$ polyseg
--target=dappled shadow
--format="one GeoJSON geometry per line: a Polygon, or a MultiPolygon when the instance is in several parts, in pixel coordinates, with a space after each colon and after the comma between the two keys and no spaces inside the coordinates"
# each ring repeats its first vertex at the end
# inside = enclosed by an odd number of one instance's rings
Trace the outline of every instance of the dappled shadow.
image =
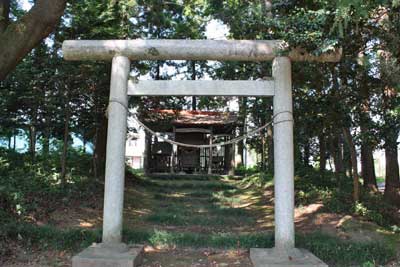
{"type": "Polygon", "coordinates": [[[233,232],[250,231],[254,230],[257,222],[252,206],[260,200],[259,196],[248,194],[241,188],[237,184],[236,180],[231,180],[225,177],[203,177],[198,175],[190,176],[186,175],[175,180],[170,176],[136,177],[139,181],[131,183],[135,187],[127,187],[126,192],[125,202],[124,225],[128,228],[132,228],[137,226],[144,227],[148,229],[156,229],[181,232],[180,231],[201,233],[222,232],[233,232]]]}

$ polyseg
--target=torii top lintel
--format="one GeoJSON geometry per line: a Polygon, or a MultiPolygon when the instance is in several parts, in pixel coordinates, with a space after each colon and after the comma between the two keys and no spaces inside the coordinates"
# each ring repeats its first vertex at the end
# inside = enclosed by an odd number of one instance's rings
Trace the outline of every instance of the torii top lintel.
{"type": "Polygon", "coordinates": [[[62,49],[65,60],[105,60],[110,61],[116,55],[120,55],[125,56],[132,60],[206,60],[229,61],[269,61],[278,56],[287,56],[293,61],[339,62],[341,57],[341,49],[334,49],[330,52],[319,55],[313,55],[308,53],[301,49],[290,49],[285,41],[277,40],[197,40],[157,39],[137,39],[133,40],[70,40],[64,41],[62,49]]]}

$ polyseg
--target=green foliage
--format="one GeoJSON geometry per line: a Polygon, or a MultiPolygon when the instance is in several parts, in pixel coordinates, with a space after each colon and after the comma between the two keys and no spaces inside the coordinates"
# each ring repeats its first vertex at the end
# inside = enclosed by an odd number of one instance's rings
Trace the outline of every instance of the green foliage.
{"type": "Polygon", "coordinates": [[[92,179],[88,179],[89,171],[87,167],[91,160],[90,155],[83,154],[79,151],[70,149],[68,157],[73,167],[69,169],[67,179],[67,185],[61,185],[59,177],[59,153],[55,152],[44,157],[39,157],[35,163],[31,163],[29,159],[29,155],[17,153],[9,150],[0,149],[0,182],[0,202],[2,205],[0,221],[7,221],[11,217],[23,219],[29,214],[34,213],[41,216],[54,209],[59,205],[63,205],[63,202],[72,199],[84,198],[93,196],[99,189],[92,179]]]}
{"type": "Polygon", "coordinates": [[[262,188],[268,185],[272,185],[273,175],[269,173],[259,172],[254,174],[243,178],[240,182],[243,186],[244,184],[246,188],[249,187],[253,186],[257,187],[262,188]]]}
{"type": "Polygon", "coordinates": [[[248,175],[252,175],[258,172],[259,172],[259,170],[257,166],[251,167],[246,167],[243,165],[238,165],[240,166],[236,167],[234,171],[235,175],[243,176],[248,175]]]}
{"type": "Polygon", "coordinates": [[[337,177],[333,173],[327,172],[324,173],[308,168],[299,170],[296,177],[295,182],[296,196],[295,194],[296,204],[300,206],[318,202],[322,202],[326,211],[343,214],[357,215],[367,220],[389,229],[398,223],[395,214],[396,208],[386,202],[381,194],[371,194],[367,192],[362,193],[360,202],[354,203],[352,197],[352,180],[347,177],[340,178],[340,187],[338,187],[337,177]]]}
{"type": "Polygon", "coordinates": [[[306,248],[313,252],[318,257],[322,259],[329,264],[336,266],[361,266],[372,262],[375,264],[381,264],[385,263],[395,255],[395,250],[381,243],[355,243],[339,240],[331,236],[315,233],[314,234],[298,235],[296,240],[297,246],[306,248]]]}
{"type": "Polygon", "coordinates": [[[24,245],[28,246],[40,244],[43,249],[52,248],[62,250],[68,249],[69,250],[78,250],[88,246],[95,242],[99,242],[101,239],[101,232],[97,230],[70,229],[64,231],[48,226],[37,226],[32,224],[22,223],[22,224],[14,222],[2,225],[0,233],[0,240],[4,241],[8,239],[18,240],[24,245]]]}

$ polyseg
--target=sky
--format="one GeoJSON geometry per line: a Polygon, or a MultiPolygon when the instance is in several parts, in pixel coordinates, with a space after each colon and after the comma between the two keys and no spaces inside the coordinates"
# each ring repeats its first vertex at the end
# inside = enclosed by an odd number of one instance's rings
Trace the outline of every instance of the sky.
{"type": "Polygon", "coordinates": [[[27,0],[18,0],[17,2],[21,5],[24,10],[29,10],[31,8],[32,4],[27,0]]]}
{"type": "MultiPolygon", "coordinates": [[[[226,39],[229,30],[227,26],[222,24],[219,20],[212,19],[208,24],[206,27],[206,35],[207,39],[212,39],[219,40],[226,39]]],[[[18,2],[22,7],[25,10],[29,10],[32,6],[32,4],[27,0],[18,0],[18,2]]]]}

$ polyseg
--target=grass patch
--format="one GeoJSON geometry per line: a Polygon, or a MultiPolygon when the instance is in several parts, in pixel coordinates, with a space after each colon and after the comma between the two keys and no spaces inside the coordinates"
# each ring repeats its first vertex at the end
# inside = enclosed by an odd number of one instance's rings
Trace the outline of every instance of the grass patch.
{"type": "Polygon", "coordinates": [[[316,234],[298,235],[296,240],[297,246],[307,248],[317,256],[329,264],[337,266],[362,266],[370,263],[374,264],[383,264],[387,262],[395,256],[395,250],[386,244],[377,242],[363,243],[347,242],[334,237],[317,233],[316,234]]]}
{"type": "Polygon", "coordinates": [[[255,220],[254,218],[250,217],[240,216],[242,217],[235,216],[227,217],[223,217],[219,215],[215,215],[217,216],[193,216],[188,220],[190,225],[210,226],[214,226],[224,228],[228,228],[231,226],[240,226],[245,225],[254,224],[255,220]]]}
{"type": "Polygon", "coordinates": [[[145,220],[149,222],[158,223],[156,224],[171,225],[180,226],[187,225],[187,224],[184,217],[180,215],[172,213],[164,212],[160,213],[157,213],[151,214],[145,217],[145,220]]]}
{"type": "Polygon", "coordinates": [[[153,200],[158,200],[160,201],[173,203],[178,202],[176,203],[184,202],[188,201],[186,197],[185,196],[181,196],[174,194],[170,194],[172,193],[168,191],[168,193],[154,193],[153,198],[155,199],[153,200]]]}
{"type": "Polygon", "coordinates": [[[236,189],[233,185],[218,181],[210,181],[188,180],[152,180],[147,177],[135,177],[134,182],[138,185],[143,186],[153,191],[162,192],[168,192],[174,190],[194,189],[199,190],[223,190],[236,189]]]}
{"type": "Polygon", "coordinates": [[[50,226],[38,226],[25,223],[11,223],[1,226],[2,231],[0,231],[0,240],[6,241],[8,239],[19,240],[24,244],[28,246],[40,244],[40,247],[44,249],[51,248],[61,250],[77,250],[88,246],[94,242],[101,242],[101,230],[71,229],[63,231],[50,226]]]}
{"type": "MultiPolygon", "coordinates": [[[[395,249],[379,242],[361,243],[351,242],[338,239],[338,238],[317,233],[304,235],[297,235],[296,240],[296,246],[306,248],[331,266],[362,266],[369,263],[376,265],[385,264],[395,256],[395,249]]],[[[129,243],[141,243],[146,242],[155,246],[174,247],[172,246],[185,247],[242,248],[261,247],[269,248],[273,246],[273,233],[239,234],[221,233],[203,234],[183,232],[171,232],[155,230],[154,231],[128,230],[123,231],[124,242],[129,243]]],[[[39,244],[44,249],[51,248],[61,250],[71,250],[76,251],[88,246],[94,242],[100,242],[101,234],[101,230],[90,230],[72,229],[63,231],[49,226],[37,226],[29,224],[20,224],[14,223],[1,226],[0,239],[3,243],[8,239],[19,240],[27,245],[39,244]]]]}
{"type": "Polygon", "coordinates": [[[230,216],[223,216],[220,214],[212,214],[210,217],[210,214],[204,214],[192,212],[192,214],[184,214],[175,212],[161,211],[153,214],[147,215],[145,218],[146,221],[162,225],[177,226],[197,225],[202,226],[215,226],[220,227],[239,226],[245,224],[251,224],[255,222],[254,218],[246,216],[241,216],[233,214],[230,214],[230,216]]]}
{"type": "Polygon", "coordinates": [[[232,189],[223,191],[223,195],[227,197],[231,197],[242,193],[243,191],[238,188],[236,188],[232,189]]]}
{"type": "Polygon", "coordinates": [[[241,197],[235,196],[229,197],[225,196],[224,192],[220,191],[221,192],[214,192],[211,200],[214,202],[219,202],[230,205],[231,206],[234,204],[239,204],[243,201],[239,198],[241,197]]]}
{"type": "Polygon", "coordinates": [[[190,192],[186,194],[187,197],[202,198],[208,198],[212,197],[212,191],[211,193],[208,189],[208,191],[202,191],[200,190],[196,191],[190,192]]]}
{"type": "Polygon", "coordinates": [[[225,217],[234,216],[237,218],[250,216],[249,210],[242,208],[236,208],[228,206],[221,205],[217,203],[207,203],[209,202],[202,203],[186,201],[185,203],[179,203],[181,202],[176,203],[164,204],[160,207],[154,209],[154,214],[164,214],[169,213],[172,215],[176,214],[189,217],[195,214],[199,214],[203,213],[206,215],[224,216],[225,217]]]}
{"type": "Polygon", "coordinates": [[[205,247],[224,248],[228,249],[232,248],[269,247],[273,247],[273,236],[269,234],[253,234],[241,235],[225,233],[215,233],[207,235],[205,234],[190,233],[184,232],[179,233],[155,230],[152,234],[149,240],[152,245],[168,247],[178,246],[185,247],[205,247]]]}
{"type": "Polygon", "coordinates": [[[224,206],[212,205],[210,209],[212,213],[213,213],[219,216],[228,216],[243,217],[247,217],[250,215],[248,210],[242,208],[238,208],[228,207],[224,206]]]}
{"type": "Polygon", "coordinates": [[[212,197],[213,193],[209,191],[191,191],[191,190],[187,192],[183,191],[180,191],[174,194],[171,190],[167,193],[154,193],[153,196],[154,200],[162,201],[171,203],[175,205],[178,203],[208,203],[213,200],[212,197]]]}

